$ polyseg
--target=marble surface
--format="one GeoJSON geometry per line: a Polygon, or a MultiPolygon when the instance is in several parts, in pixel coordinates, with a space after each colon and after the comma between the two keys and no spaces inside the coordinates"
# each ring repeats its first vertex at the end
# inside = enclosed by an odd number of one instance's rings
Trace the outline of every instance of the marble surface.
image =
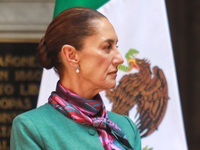
{"type": "Polygon", "coordinates": [[[51,21],[52,19],[55,2],[55,0],[1,0],[0,3],[0,39],[39,39],[43,36],[48,25],[51,21]]]}

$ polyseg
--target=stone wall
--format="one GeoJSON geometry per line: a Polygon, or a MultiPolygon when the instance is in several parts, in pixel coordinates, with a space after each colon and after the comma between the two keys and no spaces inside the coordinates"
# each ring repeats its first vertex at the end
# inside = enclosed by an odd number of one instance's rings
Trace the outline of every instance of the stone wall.
{"type": "Polygon", "coordinates": [[[28,41],[26,40],[32,41],[39,40],[43,35],[48,25],[52,19],[55,2],[55,0],[1,0],[0,3],[0,42],[17,40],[28,41]]]}

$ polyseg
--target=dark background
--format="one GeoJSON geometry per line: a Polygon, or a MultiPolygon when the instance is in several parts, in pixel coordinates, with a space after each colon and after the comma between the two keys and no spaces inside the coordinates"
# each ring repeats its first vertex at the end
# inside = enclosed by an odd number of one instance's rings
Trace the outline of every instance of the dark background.
{"type": "Polygon", "coordinates": [[[35,43],[0,43],[0,150],[9,150],[10,140],[10,136],[12,121],[16,116],[20,114],[36,107],[38,95],[39,88],[41,79],[42,69],[39,65],[36,58],[35,53],[36,47],[39,45],[35,43]],[[2,72],[7,72],[6,75],[2,75],[2,72]],[[14,88],[7,88],[12,87],[14,88]]]}
{"type": "Polygon", "coordinates": [[[200,88],[200,58],[199,60],[200,54],[200,0],[166,0],[166,4],[168,13],[169,24],[170,28],[172,41],[175,60],[178,79],[180,95],[181,97],[182,109],[184,117],[184,121],[187,138],[188,146],[189,150],[199,150],[200,148],[200,88]]]}

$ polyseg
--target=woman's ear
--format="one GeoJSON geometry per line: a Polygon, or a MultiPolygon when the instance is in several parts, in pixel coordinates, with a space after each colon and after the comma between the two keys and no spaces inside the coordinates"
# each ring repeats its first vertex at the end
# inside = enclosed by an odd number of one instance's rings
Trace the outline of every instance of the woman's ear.
{"type": "Polygon", "coordinates": [[[76,67],[76,66],[79,61],[78,56],[78,52],[73,46],[69,45],[64,45],[61,50],[61,53],[64,59],[71,65],[75,67],[76,67]]]}

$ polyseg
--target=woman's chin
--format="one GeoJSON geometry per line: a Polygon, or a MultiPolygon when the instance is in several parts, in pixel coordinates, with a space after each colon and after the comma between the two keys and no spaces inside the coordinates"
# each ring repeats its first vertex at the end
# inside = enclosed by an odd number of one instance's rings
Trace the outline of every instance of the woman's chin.
{"type": "Polygon", "coordinates": [[[101,88],[101,91],[112,89],[114,89],[116,85],[116,81],[114,80],[108,80],[110,81],[103,84],[102,83],[99,87],[100,90],[101,88]]]}
{"type": "Polygon", "coordinates": [[[107,89],[111,89],[115,88],[116,84],[116,80],[115,82],[109,84],[107,88],[107,89]]]}

